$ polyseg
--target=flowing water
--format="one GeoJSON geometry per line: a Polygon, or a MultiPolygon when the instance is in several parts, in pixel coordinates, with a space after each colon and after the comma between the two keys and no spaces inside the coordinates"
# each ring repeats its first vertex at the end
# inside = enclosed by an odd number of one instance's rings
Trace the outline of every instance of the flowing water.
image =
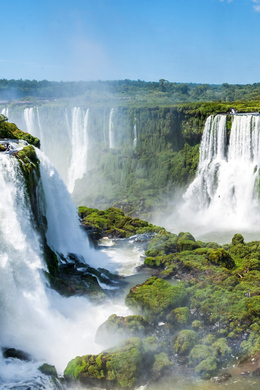
{"type": "Polygon", "coordinates": [[[85,115],[79,107],[74,107],[73,111],[72,126],[71,140],[72,150],[72,155],[68,173],[67,186],[70,193],[72,193],[74,189],[75,183],[77,179],[82,179],[87,169],[87,163],[88,141],[88,135],[87,131],[88,123],[89,109],[86,110],[85,115]]]}
{"type": "Polygon", "coordinates": [[[112,108],[110,112],[109,119],[109,147],[110,149],[114,148],[115,142],[114,131],[113,120],[114,108],[112,108]]]}
{"type": "Polygon", "coordinates": [[[229,140],[226,131],[226,115],[218,115],[214,117],[210,116],[206,121],[200,148],[200,159],[196,177],[183,196],[183,202],[171,217],[165,221],[165,226],[176,232],[185,230],[191,232],[198,239],[223,243],[230,241],[235,233],[239,232],[243,234],[247,240],[260,239],[260,212],[259,201],[260,189],[259,184],[260,170],[260,116],[254,115],[234,115],[233,117],[229,140]]]}
{"type": "MultiPolygon", "coordinates": [[[[0,343],[2,347],[10,347],[25,351],[33,357],[33,362],[19,362],[15,359],[1,359],[0,378],[0,389],[50,388],[47,379],[36,369],[44,362],[54,364],[61,375],[68,361],[78,355],[99,352],[104,348],[94,342],[96,329],[112,314],[125,315],[131,313],[124,305],[122,296],[113,302],[108,299],[98,306],[93,305],[88,299],[80,297],[64,298],[49,288],[42,271],[46,268],[44,261],[39,237],[35,229],[33,218],[28,207],[28,201],[23,177],[20,173],[18,161],[7,154],[0,153],[0,188],[1,192],[0,215],[1,254],[0,259],[0,297],[1,307],[0,330],[0,343]]],[[[45,198],[46,215],[48,222],[48,228],[47,237],[49,245],[57,252],[65,255],[72,252],[76,253],[89,264],[96,266],[105,266],[112,271],[116,269],[117,265],[109,267],[108,256],[89,247],[87,238],[83,236],[75,211],[66,188],[55,169],[41,152],[37,151],[41,163],[42,187],[43,193],[39,195],[45,198]]]]}

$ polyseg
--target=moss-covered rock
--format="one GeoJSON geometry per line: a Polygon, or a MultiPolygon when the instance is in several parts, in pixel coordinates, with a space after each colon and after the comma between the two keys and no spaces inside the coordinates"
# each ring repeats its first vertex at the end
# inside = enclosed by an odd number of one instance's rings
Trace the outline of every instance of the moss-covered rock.
{"type": "Polygon", "coordinates": [[[128,216],[125,216],[124,212],[119,208],[111,207],[105,210],[100,210],[93,208],[89,208],[84,206],[80,206],[78,210],[82,225],[88,228],[97,229],[97,238],[100,238],[105,235],[109,235],[110,237],[123,238],[131,237],[132,235],[146,233],[158,232],[161,228],[151,224],[145,221],[138,218],[132,218],[128,216]]]}
{"type": "Polygon", "coordinates": [[[176,352],[177,353],[181,355],[187,355],[192,349],[196,343],[198,339],[197,333],[195,331],[191,330],[183,330],[178,333],[177,337],[173,340],[173,346],[176,352]]]}
{"type": "Polygon", "coordinates": [[[216,375],[218,368],[217,360],[216,358],[211,356],[201,361],[195,368],[195,372],[203,379],[209,379],[215,375],[216,375]]]}
{"type": "Polygon", "coordinates": [[[173,362],[170,361],[168,355],[164,352],[162,352],[159,354],[154,355],[155,361],[152,367],[153,380],[155,380],[163,375],[167,370],[171,370],[173,365],[173,362]]]}
{"type": "Polygon", "coordinates": [[[4,121],[0,122],[0,138],[7,139],[21,139],[26,141],[30,144],[35,146],[39,148],[40,146],[40,140],[37,138],[32,136],[31,134],[24,132],[17,127],[14,123],[10,123],[5,121],[3,122],[4,121]]]}
{"type": "Polygon", "coordinates": [[[175,308],[182,305],[187,300],[187,294],[183,284],[179,283],[178,285],[172,285],[161,279],[155,277],[151,277],[145,282],[130,289],[130,291],[125,300],[126,305],[134,311],[142,315],[150,322],[158,322],[166,318],[166,315],[175,308]]]}
{"type": "Polygon", "coordinates": [[[244,237],[240,234],[235,234],[232,239],[232,245],[234,245],[243,244],[244,246],[244,237]]]}
{"type": "Polygon", "coordinates": [[[172,365],[165,353],[157,353],[158,347],[153,349],[147,347],[150,343],[146,343],[146,349],[144,347],[142,340],[138,338],[131,338],[97,355],[88,355],[76,358],[69,362],[64,372],[64,376],[66,380],[76,380],[87,386],[95,386],[109,388],[113,387],[126,389],[133,388],[134,386],[143,384],[153,376],[158,377],[168,367],[172,365]]]}
{"type": "Polygon", "coordinates": [[[47,364],[48,363],[45,363],[43,364],[37,369],[45,375],[57,377],[55,378],[59,377],[58,376],[55,366],[47,364]]]}
{"type": "Polygon", "coordinates": [[[214,250],[210,253],[209,258],[209,259],[212,263],[226,267],[227,269],[231,269],[235,267],[235,263],[231,256],[230,255],[225,249],[221,248],[220,249],[214,250]]]}
{"type": "Polygon", "coordinates": [[[194,237],[189,233],[187,232],[185,233],[181,232],[180,234],[179,232],[177,243],[177,248],[179,252],[184,251],[191,251],[200,247],[199,243],[196,242],[194,237]]]}
{"type": "Polygon", "coordinates": [[[198,344],[190,351],[189,358],[189,365],[195,368],[195,372],[203,378],[201,379],[210,379],[211,377],[217,373],[218,363],[217,356],[216,358],[217,352],[212,347],[205,345],[198,344]]]}
{"type": "Polygon", "coordinates": [[[176,326],[184,326],[188,324],[190,317],[190,312],[188,307],[179,307],[181,308],[177,308],[171,311],[171,313],[167,315],[166,319],[168,323],[169,323],[176,326]]]}
{"type": "Polygon", "coordinates": [[[115,315],[117,314],[112,314],[104,323],[100,325],[97,331],[95,339],[97,343],[100,343],[105,346],[110,346],[121,340],[131,337],[143,337],[147,334],[150,329],[150,325],[142,316],[136,315],[127,316],[125,317],[115,315]]]}

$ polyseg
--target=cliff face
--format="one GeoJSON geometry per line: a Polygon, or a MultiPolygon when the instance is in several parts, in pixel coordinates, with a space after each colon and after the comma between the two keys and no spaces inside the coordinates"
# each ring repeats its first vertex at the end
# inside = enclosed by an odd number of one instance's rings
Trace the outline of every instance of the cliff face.
{"type": "Polygon", "coordinates": [[[76,182],[73,196],[77,204],[86,204],[91,207],[105,208],[114,204],[128,213],[145,215],[160,203],[160,207],[178,193],[179,189],[188,185],[194,177],[199,159],[199,145],[208,112],[197,112],[175,106],[175,107],[132,108],[118,107],[113,110],[114,149],[108,147],[104,133],[94,132],[95,128],[105,128],[99,125],[89,122],[89,137],[91,141],[88,157],[88,168],[83,180],[76,182]]]}
{"type": "MultiPolygon", "coordinates": [[[[25,107],[10,105],[8,114],[11,119],[41,139],[42,149],[54,164],[69,189],[76,204],[104,209],[113,205],[121,208],[128,213],[145,216],[155,207],[161,207],[187,187],[194,177],[199,159],[199,146],[206,118],[212,114],[227,113],[233,108],[243,112],[259,110],[259,103],[199,103],[163,106],[147,106],[143,103],[137,104],[130,101],[125,102],[109,100],[105,102],[73,105],[63,102],[44,103],[38,107],[25,107]]],[[[230,128],[230,120],[226,127],[230,128]]]]}

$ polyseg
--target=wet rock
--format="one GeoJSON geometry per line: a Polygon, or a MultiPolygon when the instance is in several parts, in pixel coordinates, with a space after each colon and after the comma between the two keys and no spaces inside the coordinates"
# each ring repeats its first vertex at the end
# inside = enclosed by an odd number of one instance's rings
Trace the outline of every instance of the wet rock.
{"type": "Polygon", "coordinates": [[[4,359],[5,358],[16,358],[23,361],[28,361],[32,360],[31,356],[27,353],[23,351],[15,349],[16,348],[3,348],[2,350],[4,359]]]}
{"type": "Polygon", "coordinates": [[[222,383],[227,381],[233,376],[229,373],[224,373],[219,376],[211,378],[212,381],[216,383],[222,383]]]}
{"type": "Polygon", "coordinates": [[[260,377],[260,367],[259,367],[252,372],[252,376],[256,377],[260,377]]]}
{"type": "Polygon", "coordinates": [[[48,363],[45,363],[43,364],[37,369],[45,375],[49,376],[53,376],[57,378],[58,377],[57,372],[55,366],[47,364],[48,363]]]}

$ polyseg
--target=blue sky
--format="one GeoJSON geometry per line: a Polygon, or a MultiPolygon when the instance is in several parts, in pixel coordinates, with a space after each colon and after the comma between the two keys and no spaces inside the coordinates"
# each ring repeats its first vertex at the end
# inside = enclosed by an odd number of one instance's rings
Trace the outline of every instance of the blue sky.
{"type": "Polygon", "coordinates": [[[163,78],[173,82],[186,82],[220,84],[226,82],[233,84],[242,84],[260,82],[260,0],[22,0],[1,1],[1,13],[0,34],[2,42],[0,58],[0,78],[15,79],[26,79],[66,81],[79,80],[106,80],[125,79],[155,81],[163,78]]]}

